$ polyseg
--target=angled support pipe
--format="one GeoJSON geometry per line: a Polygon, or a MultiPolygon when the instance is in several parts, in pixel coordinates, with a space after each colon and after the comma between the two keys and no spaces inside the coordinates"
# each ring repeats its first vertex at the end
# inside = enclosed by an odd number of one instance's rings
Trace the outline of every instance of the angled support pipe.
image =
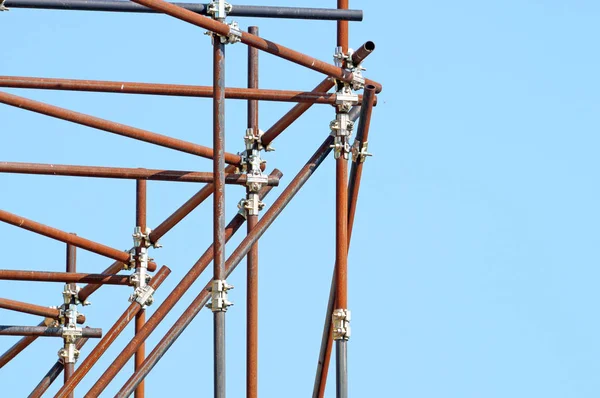
{"type": "MultiPolygon", "coordinates": [[[[89,92],[170,96],[189,97],[212,98],[213,94],[213,86],[206,86],[129,82],[67,79],[11,76],[0,76],[0,87],[9,88],[32,89],[89,92]]],[[[291,102],[334,105],[336,100],[335,95],[327,92],[308,92],[285,90],[278,90],[251,88],[237,88],[227,87],[225,91],[225,99],[250,100],[285,102],[291,102]]],[[[359,95],[359,104],[362,104],[362,95],[359,95]]],[[[126,4],[138,5],[129,2],[126,4]]]]}
{"type": "MultiPolygon", "coordinates": [[[[121,251],[99,243],[71,234],[19,216],[0,209],[0,221],[10,224],[53,239],[67,243],[72,245],[116,260],[123,263],[129,263],[130,257],[128,252],[121,251]]],[[[156,264],[151,262],[152,268],[156,269],[156,264]]],[[[150,262],[149,267],[150,270],[150,262]]]]}
{"type": "MultiPolygon", "coordinates": [[[[236,267],[248,253],[252,247],[270,226],[330,153],[334,137],[328,136],[326,140],[285,189],[252,230],[237,247],[227,260],[226,269],[226,276],[230,275],[236,267]]],[[[208,290],[211,284],[210,281],[162,339],[148,356],[141,368],[133,375],[129,379],[114,398],[127,398],[135,388],[147,375],[182,333],[208,301],[210,294],[208,290]]],[[[115,376],[118,369],[112,368],[120,361],[127,361],[127,354],[121,354],[122,358],[117,358],[111,367],[88,393],[85,398],[97,396],[115,376]]]]}
{"type": "MultiPolygon", "coordinates": [[[[67,382],[60,389],[55,396],[64,398],[68,397],[79,383],[97,362],[106,351],[125,328],[135,317],[137,313],[142,310],[143,305],[137,301],[133,301],[126,310],[113,325],[71,376],[67,382]]],[[[171,271],[168,267],[163,266],[156,274],[149,283],[152,288],[157,289],[159,288],[171,271]]]]}
{"type": "MultiPolygon", "coordinates": [[[[161,304],[147,321],[143,328],[139,332],[128,344],[103,375],[99,379],[94,388],[103,390],[106,386],[122,368],[136,351],[138,346],[150,335],[180,299],[185,294],[200,275],[208,266],[213,259],[214,247],[215,246],[211,245],[161,304]]],[[[226,228],[226,240],[229,240],[239,229],[245,221],[245,217],[240,214],[236,214],[226,228]]],[[[261,200],[271,191],[272,187],[263,187],[259,193],[261,200]]],[[[275,169],[272,173],[281,176],[283,175],[279,170],[275,169]]],[[[87,397],[94,396],[92,392],[88,392],[87,397]]]]}
{"type": "MultiPolygon", "coordinates": [[[[251,34],[247,32],[233,30],[228,24],[199,15],[170,3],[160,0],[131,0],[137,3],[169,15],[176,18],[205,29],[224,37],[238,37],[241,42],[245,44],[305,67],[349,83],[355,82],[356,77],[353,73],[341,68],[322,61],[286,47],[251,34]]],[[[378,93],[382,88],[381,84],[366,78],[364,83],[376,85],[378,93]]]]}
{"type": "MultiPolygon", "coordinates": [[[[111,133],[179,151],[210,159],[213,157],[213,149],[188,142],[178,139],[122,124],[62,108],[52,105],[3,92],[0,92],[0,103],[38,113],[111,133]]],[[[241,160],[239,155],[227,153],[225,157],[226,162],[232,164],[239,164],[241,160]]]]}
{"type": "MultiPolygon", "coordinates": [[[[172,170],[162,170],[139,168],[110,167],[92,166],[66,165],[11,162],[0,162],[0,173],[43,175],[100,178],[161,181],[206,183],[213,183],[213,174],[209,172],[203,172],[172,170]]],[[[225,175],[225,184],[247,185],[247,176],[243,174],[233,174],[229,173],[225,175]]],[[[279,182],[276,177],[271,177],[268,181],[269,185],[277,186],[279,182]]]]}

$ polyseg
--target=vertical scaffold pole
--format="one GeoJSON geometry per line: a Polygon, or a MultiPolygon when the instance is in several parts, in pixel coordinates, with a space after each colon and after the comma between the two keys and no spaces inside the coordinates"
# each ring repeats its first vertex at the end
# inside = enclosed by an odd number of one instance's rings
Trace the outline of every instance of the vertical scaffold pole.
{"type": "MultiPolygon", "coordinates": [[[[136,259],[135,263],[136,267],[136,271],[140,279],[138,282],[140,286],[145,286],[146,281],[141,279],[146,278],[146,269],[142,269],[147,263],[143,264],[140,260],[144,256],[144,261],[147,260],[146,245],[144,237],[146,233],[147,223],[147,180],[136,180],[136,233],[140,232],[139,243],[135,248],[136,259]]],[[[145,344],[142,344],[135,353],[134,366],[136,372],[143,362],[145,358],[145,344]]],[[[135,335],[143,327],[146,321],[146,314],[144,308],[136,314],[135,321],[135,335]]],[[[134,398],[145,398],[145,390],[144,381],[135,389],[134,398]]]]}
{"type": "MultiPolygon", "coordinates": [[[[251,248],[247,256],[247,347],[246,370],[246,398],[258,398],[258,241],[251,248]]],[[[248,88],[258,88],[258,82],[259,78],[258,73],[258,50],[252,47],[248,47],[248,88]]],[[[258,100],[248,100],[248,122],[247,127],[256,138],[259,138],[258,106],[258,100]]],[[[258,214],[252,211],[247,211],[247,232],[249,234],[258,222],[258,214]]],[[[258,194],[249,187],[247,190],[247,201],[258,200],[258,194]]],[[[258,36],[260,30],[255,26],[250,26],[248,32],[258,36]]],[[[252,165],[250,163],[246,166],[250,169],[252,165]]],[[[253,150],[257,150],[255,144],[253,150]]]]}
{"type": "Polygon", "coordinates": [[[225,44],[219,35],[213,35],[213,145],[214,153],[213,162],[214,184],[213,209],[214,272],[213,276],[211,309],[214,317],[214,398],[226,398],[226,368],[225,345],[225,316],[228,303],[226,299],[226,292],[230,288],[225,281],[225,179],[224,170],[225,166],[224,157],[225,129],[225,44]]]}
{"type": "MultiPolygon", "coordinates": [[[[348,160],[345,146],[347,142],[342,140],[344,147],[340,148],[336,162],[336,286],[336,304],[332,322],[334,322],[334,338],[336,342],[336,398],[348,398],[347,342],[347,336],[344,332],[335,333],[339,326],[347,322],[348,307],[347,298],[347,273],[348,241],[347,237],[348,217],[348,160]]],[[[337,21],[337,45],[342,54],[348,54],[348,21],[337,21]]],[[[348,9],[349,0],[337,0],[337,9],[348,9]]],[[[348,110],[336,110],[338,123],[344,119],[339,114],[348,110]]],[[[338,134],[345,130],[346,126],[339,125],[338,134]]]]}

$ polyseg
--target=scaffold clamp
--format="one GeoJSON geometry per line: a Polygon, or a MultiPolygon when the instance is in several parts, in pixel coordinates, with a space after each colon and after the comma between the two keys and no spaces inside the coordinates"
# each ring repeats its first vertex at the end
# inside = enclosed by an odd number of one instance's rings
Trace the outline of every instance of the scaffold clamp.
{"type": "Polygon", "coordinates": [[[368,141],[360,142],[359,140],[355,140],[352,147],[352,158],[353,162],[357,163],[361,163],[365,162],[366,158],[373,155],[371,153],[367,152],[368,148],[368,141]]]}
{"type": "Polygon", "coordinates": [[[235,287],[230,285],[224,280],[213,280],[209,290],[211,293],[211,302],[205,305],[214,312],[225,312],[229,306],[234,304],[228,300],[228,296],[227,292],[235,287]]]}
{"type": "Polygon", "coordinates": [[[137,302],[142,308],[146,308],[146,307],[151,305],[154,301],[153,294],[155,290],[149,285],[145,285],[144,287],[137,287],[132,294],[129,299],[130,302],[137,302]]]}
{"type": "Polygon", "coordinates": [[[350,310],[346,309],[335,309],[332,314],[333,330],[333,340],[349,340],[351,333],[350,322],[351,318],[351,314],[350,310]]]}
{"type": "Polygon", "coordinates": [[[227,16],[233,9],[232,5],[222,0],[216,0],[218,1],[213,1],[207,4],[206,14],[211,15],[214,19],[225,19],[227,16]]]}

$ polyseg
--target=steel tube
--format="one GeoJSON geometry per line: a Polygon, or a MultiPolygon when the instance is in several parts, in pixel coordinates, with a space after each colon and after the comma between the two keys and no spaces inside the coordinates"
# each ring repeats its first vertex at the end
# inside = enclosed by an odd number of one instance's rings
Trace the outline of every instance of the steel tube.
{"type": "MultiPolygon", "coordinates": [[[[246,357],[246,398],[258,398],[258,241],[252,247],[247,256],[247,296],[246,300],[247,304],[246,357]]],[[[259,51],[252,47],[248,47],[248,88],[258,88],[259,84],[259,51]]],[[[258,101],[248,101],[247,117],[248,115],[247,127],[252,129],[255,135],[259,130],[259,114],[258,101]]],[[[247,215],[247,234],[250,234],[258,222],[258,215],[247,215]]],[[[248,30],[252,34],[259,36],[259,28],[255,26],[250,26],[248,30]]],[[[247,189],[247,199],[251,199],[251,192],[247,189]]]]}
{"type": "MultiPolygon", "coordinates": [[[[211,245],[161,304],[147,321],[145,325],[136,336],[132,339],[88,393],[87,396],[92,397],[100,393],[123,367],[136,350],[138,345],[148,337],[191,286],[210,263],[213,258],[213,252],[214,245],[211,245]]],[[[245,220],[242,215],[236,214],[226,228],[226,239],[229,240],[241,226],[245,220]]],[[[265,197],[273,187],[263,187],[259,194],[261,199],[265,197]]],[[[282,176],[282,174],[279,170],[275,169],[271,174],[282,176]]],[[[148,359],[143,363],[147,363],[148,359]]]]}
{"type": "MultiPolygon", "coordinates": [[[[59,359],[51,368],[38,384],[32,392],[27,398],[41,398],[43,395],[54,381],[59,376],[62,371],[67,369],[59,359]]],[[[77,341],[76,346],[77,351],[82,349],[82,348],[88,340],[87,338],[82,338],[77,341]]]]}
{"type": "MultiPolygon", "coordinates": [[[[0,173],[14,173],[23,174],[46,175],[81,177],[102,178],[147,180],[181,182],[212,183],[214,175],[210,172],[201,172],[170,170],[160,170],[140,168],[107,167],[93,166],[65,165],[31,163],[9,162],[0,162],[0,173]]],[[[224,180],[228,184],[246,185],[247,179],[246,175],[242,174],[235,174],[227,173],[224,180]]],[[[277,178],[273,176],[269,178],[268,184],[276,186],[279,182],[277,178]]]]}
{"type": "MultiPolygon", "coordinates": [[[[152,95],[213,98],[213,86],[205,86],[127,82],[67,79],[8,76],[0,76],[0,87],[12,88],[94,92],[152,95]]],[[[303,102],[315,104],[335,104],[335,94],[324,92],[308,92],[285,90],[277,90],[250,88],[235,88],[227,87],[225,91],[225,99],[252,100],[286,102],[303,102]]],[[[359,98],[359,105],[362,100],[362,94],[359,98]]],[[[128,4],[139,5],[128,2],[128,4]]]]}
{"type": "MultiPolygon", "coordinates": [[[[95,364],[130,322],[134,319],[136,314],[142,309],[141,305],[137,302],[132,302],[125,311],[113,325],[85,359],[78,367],[67,383],[65,383],[55,396],[55,398],[60,397],[65,398],[69,395],[95,364]]],[[[168,267],[163,266],[156,274],[148,284],[155,289],[159,288],[171,271],[168,267]]]]}
{"type": "MultiPolygon", "coordinates": [[[[246,32],[242,31],[240,41],[245,44],[316,71],[346,82],[352,82],[354,78],[353,73],[343,69],[270,41],[261,38],[246,32]]],[[[218,21],[199,15],[170,3],[160,0],[131,0],[137,3],[172,16],[179,19],[208,30],[223,36],[228,36],[231,32],[230,26],[218,21]]],[[[365,81],[378,87],[378,92],[381,91],[381,84],[367,79],[365,81]]]]}
{"type": "MultiPolygon", "coordinates": [[[[147,182],[144,180],[136,180],[136,226],[140,228],[141,231],[145,231],[147,226],[147,182]]],[[[143,308],[135,315],[135,335],[139,332],[145,323],[146,316],[145,309],[143,308]]],[[[145,344],[141,344],[135,354],[134,363],[134,371],[136,371],[143,361],[145,357],[145,344]]],[[[136,398],[145,398],[145,387],[143,382],[136,389],[134,396],[136,398]]],[[[139,257],[142,253],[141,246],[136,248],[136,271],[140,272],[141,263],[138,261],[139,257]]],[[[142,247],[146,243],[144,239],[141,243],[142,247]]]]}
{"type": "MultiPolygon", "coordinates": [[[[367,41],[353,53],[351,57],[352,63],[356,66],[361,64],[365,58],[371,54],[375,49],[375,43],[371,41],[367,41]]],[[[361,102],[358,103],[361,104],[361,102]]]]}
{"type": "Polygon", "coordinates": [[[113,275],[97,274],[75,273],[50,272],[36,271],[10,270],[0,270],[0,280],[28,281],[45,282],[76,283],[89,283],[97,285],[107,284],[110,285],[130,285],[130,279],[128,275],[113,275]]]}
{"type": "MultiPolygon", "coordinates": [[[[54,319],[58,319],[60,315],[60,311],[56,308],[46,307],[28,303],[8,299],[0,298],[0,308],[35,315],[41,316],[54,319]]],[[[85,316],[82,314],[80,314],[77,319],[77,323],[81,324],[85,323],[85,316]]]]}
{"type": "Polygon", "coordinates": [[[122,262],[129,263],[129,254],[125,252],[92,241],[45,225],[2,210],[0,210],[0,221],[8,223],[16,226],[45,236],[57,240],[74,245],[78,247],[116,260],[122,262]]]}
{"type": "MultiPolygon", "coordinates": [[[[348,250],[348,161],[344,156],[340,156],[336,161],[336,265],[335,269],[336,283],[335,308],[348,309],[347,296],[347,278],[348,266],[347,262],[348,250]]],[[[336,398],[347,398],[347,368],[346,364],[347,358],[347,346],[345,341],[341,344],[337,340],[336,349],[336,398]]],[[[347,21],[337,21],[337,46],[341,48],[343,54],[348,54],[349,36],[347,21]]],[[[349,4],[349,0],[337,0],[338,9],[347,9],[349,4]]],[[[341,110],[337,110],[338,115],[341,110]]]]}
{"type": "MultiPolygon", "coordinates": [[[[324,160],[331,151],[332,137],[328,136],[325,141],[285,189],[252,230],[236,248],[227,261],[226,270],[226,276],[230,275],[243,258],[278,216],[324,160]]],[[[208,301],[210,294],[207,289],[211,286],[210,281],[201,292],[188,307],[172,327],[156,346],[146,359],[140,370],[133,374],[114,398],[127,398],[138,384],[142,381],[195,317],[208,301]]],[[[85,398],[91,398],[100,393],[117,372],[111,372],[111,374],[88,393],[85,398]]],[[[121,362],[126,362],[128,358],[124,354],[121,362]]],[[[114,363],[109,369],[113,369],[114,363]]]]}
{"type": "MultiPolygon", "coordinates": [[[[225,45],[217,35],[213,35],[213,146],[215,153],[213,160],[214,185],[213,206],[213,229],[214,265],[213,280],[224,280],[225,266],[225,195],[224,172],[225,164],[223,156],[225,136],[225,45]]],[[[226,398],[226,392],[225,321],[226,308],[213,309],[214,329],[213,339],[214,359],[214,398],[226,398]]]]}
{"type": "MultiPolygon", "coordinates": [[[[322,398],[324,397],[331,354],[333,346],[332,333],[332,314],[335,307],[336,289],[336,264],[333,274],[323,331],[313,393],[313,398],[322,398]]],[[[348,184],[349,197],[348,212],[348,249],[350,244],[354,220],[354,214],[356,210],[356,203],[358,196],[358,190],[360,186],[360,174],[355,173],[355,167],[358,162],[353,162],[348,184]]],[[[355,122],[359,117],[363,111],[363,107],[359,106],[354,106],[350,112],[350,118],[355,122]]],[[[364,135],[365,128],[361,126],[362,120],[362,116],[357,131],[356,139],[360,141],[364,135]]],[[[374,91],[367,86],[365,92],[365,97],[374,91]]],[[[362,163],[360,165],[362,171],[362,163]]],[[[368,105],[368,100],[365,101],[368,105]]]]}
{"type": "MultiPolygon", "coordinates": [[[[33,342],[37,339],[37,336],[28,336],[24,337],[18,341],[1,356],[0,357],[0,369],[13,359],[33,342]]],[[[43,320],[38,326],[42,326],[46,325],[47,320],[43,320]]]]}
{"type": "MultiPolygon", "coordinates": [[[[69,110],[41,102],[36,101],[3,92],[0,92],[0,103],[16,107],[82,125],[138,140],[202,157],[211,159],[213,155],[213,149],[163,135],[103,119],[69,110]]],[[[239,164],[241,159],[238,155],[226,153],[225,157],[226,162],[232,164],[239,164]]]]}
{"type": "MultiPolygon", "coordinates": [[[[66,243],[66,273],[74,273],[77,271],[76,266],[76,246],[66,243]]],[[[75,362],[67,362],[65,359],[63,369],[64,367],[63,380],[65,384],[68,380],[74,372],[75,362]]],[[[63,327],[69,326],[73,321],[72,317],[67,316],[71,311],[67,311],[63,320],[63,327]]],[[[70,283],[69,287],[73,292],[77,292],[77,285],[74,283],[70,283]]],[[[63,346],[65,350],[71,347],[69,342],[63,338],[64,345],[63,346]]],[[[76,295],[71,299],[69,304],[76,304],[76,295]]],[[[74,393],[71,393],[68,398],[74,398],[74,393]]]]}
{"type": "MultiPolygon", "coordinates": [[[[62,327],[29,326],[0,325],[0,336],[26,336],[49,337],[62,337],[62,327]]],[[[82,337],[93,338],[100,338],[102,335],[102,329],[98,328],[84,328],[82,331],[82,337]]]]}
{"type": "Polygon", "coordinates": [[[347,345],[348,341],[344,340],[336,340],[336,396],[340,398],[348,397],[348,375],[347,352],[347,345]]]}
{"type": "MultiPolygon", "coordinates": [[[[362,21],[364,13],[360,10],[346,10],[315,8],[264,6],[236,5],[228,15],[234,17],[249,17],[291,19],[328,20],[339,20],[362,21]]],[[[20,8],[41,9],[83,11],[123,12],[144,13],[156,13],[156,11],[136,4],[132,4],[126,1],[108,0],[68,0],[64,1],[54,0],[7,0],[5,4],[9,8],[20,8]]],[[[203,15],[207,15],[207,4],[187,3],[172,3],[191,11],[203,15]]]]}

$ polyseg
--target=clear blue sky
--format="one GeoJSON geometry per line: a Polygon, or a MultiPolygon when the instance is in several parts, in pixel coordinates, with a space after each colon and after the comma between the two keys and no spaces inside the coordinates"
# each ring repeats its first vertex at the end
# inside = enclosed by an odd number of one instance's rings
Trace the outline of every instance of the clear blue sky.
{"type": "MultiPolygon", "coordinates": [[[[350,2],[352,7],[365,9],[365,22],[351,24],[352,47],[373,39],[378,47],[366,64],[368,76],[385,84],[373,117],[369,150],[376,155],[366,163],[350,257],[350,308],[353,312],[353,335],[350,345],[351,397],[470,398],[597,397],[600,390],[597,307],[599,202],[598,175],[600,64],[598,50],[600,3],[593,1],[507,0],[499,2],[457,1],[350,2]]],[[[3,41],[0,51],[0,74],[208,85],[211,81],[210,44],[203,30],[165,16],[14,10],[0,14],[3,41]]],[[[334,163],[328,159],[261,241],[260,394],[264,397],[310,397],[334,254],[334,163]]],[[[130,248],[134,216],[134,182],[3,175],[0,208],[123,249],[130,248]]],[[[1,105],[0,110],[0,160],[181,169],[210,170],[210,161],[1,105]]],[[[104,94],[7,90],[27,97],[207,145],[211,143],[211,100],[104,94]]],[[[212,389],[212,315],[204,310],[147,378],[148,396],[210,396],[212,389]]],[[[160,302],[211,242],[211,207],[209,201],[163,239],[164,248],[153,253],[159,264],[168,264],[173,272],[156,296],[160,302]]],[[[281,168],[286,184],[326,136],[333,111],[327,106],[316,106],[273,144],[278,150],[267,155],[269,166],[281,168]]],[[[0,268],[61,271],[64,266],[64,244],[1,224],[3,252],[0,268]]],[[[258,23],[263,36],[328,61],[335,45],[335,23],[238,19],[243,28],[258,23]]],[[[61,341],[42,338],[0,372],[4,396],[24,397],[54,362],[61,341]]],[[[244,375],[245,274],[243,263],[229,281],[237,286],[230,296],[237,303],[228,314],[228,396],[243,397],[244,375]]],[[[261,87],[311,90],[323,77],[265,54],[261,56],[261,87]]],[[[194,184],[149,183],[149,225],[155,226],[198,189],[194,184]]],[[[84,309],[91,326],[107,329],[127,305],[128,288],[106,287],[91,298],[93,305],[84,309]]],[[[59,305],[61,286],[2,282],[1,296],[46,305],[59,305]]],[[[244,101],[227,101],[227,150],[241,151],[246,118],[244,101]]],[[[227,81],[230,86],[245,86],[246,46],[228,46],[227,81]]],[[[148,341],[151,348],[207,281],[204,276],[148,341]]],[[[289,104],[261,104],[261,127],[266,129],[290,108],[289,104]]],[[[101,271],[112,261],[80,250],[78,268],[85,272],[101,271]]],[[[79,386],[77,397],[85,393],[110,362],[102,360],[79,386]]],[[[1,324],[36,324],[34,316],[1,312],[1,324]]],[[[227,192],[229,220],[244,190],[232,186],[227,192]]],[[[104,394],[111,397],[129,376],[130,364],[104,394]]],[[[304,0],[285,5],[327,7],[336,4],[304,0]]],[[[112,359],[127,342],[121,337],[106,356],[112,359]]],[[[2,351],[17,339],[2,338],[2,351]]],[[[233,250],[242,233],[227,246],[233,250]]],[[[334,396],[332,377],[327,397],[334,396]]],[[[275,0],[260,4],[282,5],[275,0]]]]}

